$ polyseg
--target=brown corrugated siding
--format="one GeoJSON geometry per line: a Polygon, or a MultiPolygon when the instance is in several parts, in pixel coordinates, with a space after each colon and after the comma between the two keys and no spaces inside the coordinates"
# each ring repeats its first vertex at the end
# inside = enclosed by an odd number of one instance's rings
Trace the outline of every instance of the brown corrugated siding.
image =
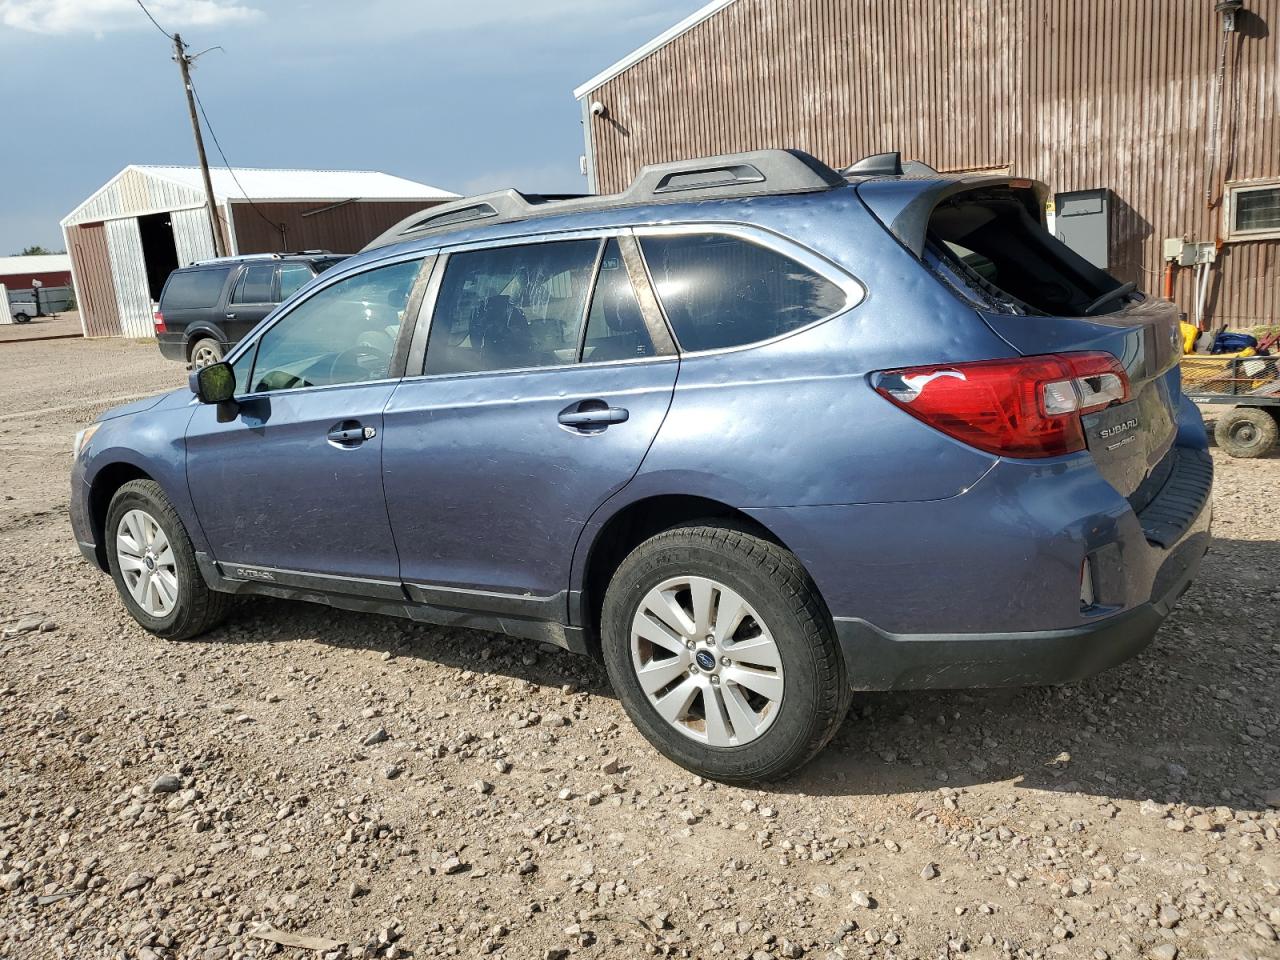
{"type": "Polygon", "coordinates": [[[257,201],[252,207],[246,202],[231,201],[237,252],[244,254],[322,249],[338,253],[354,253],[403,218],[442,201],[358,201],[346,203],[330,201],[274,202],[257,201]],[[278,224],[285,226],[283,234],[278,224]]]}
{"type": "MultiPolygon", "coordinates": [[[[608,107],[608,117],[591,121],[598,190],[622,190],[644,163],[766,147],[800,147],[839,167],[878,151],[895,149],[945,170],[1011,166],[1013,173],[1046,181],[1057,192],[1108,187],[1114,192],[1112,269],[1118,276],[1159,292],[1164,237],[1214,240],[1222,231],[1221,181],[1280,176],[1280,0],[1248,0],[1228,47],[1219,173],[1207,170],[1208,117],[1221,28],[1211,0],[738,0],[588,95],[608,107]],[[1205,204],[1207,186],[1216,206],[1205,204]]],[[[1243,326],[1280,321],[1280,240],[1224,244],[1209,295],[1209,315],[1214,322],[1243,326]]],[[[1176,296],[1183,309],[1193,310],[1190,270],[1180,272],[1176,296]]]]}
{"type": "Polygon", "coordinates": [[[85,327],[86,337],[119,336],[122,332],[114,283],[111,272],[109,255],[104,222],[73,225],[67,228],[69,243],[68,252],[71,258],[80,301],[77,305],[85,327]]]}

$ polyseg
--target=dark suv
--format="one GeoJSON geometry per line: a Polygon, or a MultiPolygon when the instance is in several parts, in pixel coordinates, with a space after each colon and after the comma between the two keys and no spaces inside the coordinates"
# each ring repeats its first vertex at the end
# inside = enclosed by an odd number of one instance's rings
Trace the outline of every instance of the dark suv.
{"type": "Polygon", "coordinates": [[[308,251],[296,254],[259,254],[200,261],[174,271],[167,280],[154,319],[156,336],[161,353],[168,359],[181,360],[199,368],[218,361],[276,306],[321,273],[346,258],[323,251],[308,251]]]}
{"type": "Polygon", "coordinates": [[[1034,684],[1078,680],[1142,649],[1196,573],[1208,543],[1212,471],[1202,419],[1181,391],[1177,311],[1084,261],[1044,229],[1045,186],[1005,176],[950,176],[876,157],[839,173],[803,153],[766,151],[645,168],[623,195],[551,201],[508,191],[431,208],[407,220],[281,306],[222,362],[193,371],[186,389],[110,411],[78,437],[72,477],[72,525],[84,555],[112,575],[128,612],[152,633],[181,640],[217,626],[233,594],[282,596],[542,641],[601,657],[625,709],[658,750],[696,772],[734,781],[777,777],[797,767],[833,736],[855,691],[1034,684]]]}

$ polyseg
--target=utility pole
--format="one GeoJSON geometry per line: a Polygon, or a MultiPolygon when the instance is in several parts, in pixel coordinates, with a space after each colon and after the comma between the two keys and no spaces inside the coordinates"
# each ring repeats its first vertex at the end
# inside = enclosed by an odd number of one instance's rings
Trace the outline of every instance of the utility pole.
{"type": "Polygon", "coordinates": [[[207,209],[216,256],[225,256],[226,252],[216,210],[216,202],[212,188],[208,164],[189,74],[190,61],[179,34],[175,33],[173,37],[174,45],[174,58],[179,66],[186,95],[197,152],[207,198],[207,209]]]}

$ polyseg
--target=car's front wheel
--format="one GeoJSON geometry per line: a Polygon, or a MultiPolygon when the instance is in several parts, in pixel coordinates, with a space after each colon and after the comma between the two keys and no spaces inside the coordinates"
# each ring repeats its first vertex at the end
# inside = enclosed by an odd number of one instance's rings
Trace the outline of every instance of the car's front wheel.
{"type": "Polygon", "coordinates": [[[810,578],[793,555],[776,544],[734,527],[699,525],[674,528],[643,542],[621,563],[606,592],[602,614],[603,653],[611,681],[630,717],[645,737],[669,759],[698,774],[732,783],[783,778],[805,763],[831,739],[847,711],[851,695],[841,654],[827,613],[810,578]]]}
{"type": "Polygon", "coordinates": [[[229,595],[209,590],[196,565],[194,550],[180,518],[158,484],[150,480],[133,480],[120,487],[110,503],[104,528],[110,572],[127,610],[146,630],[168,639],[188,639],[212,628],[223,619],[232,599],[229,595]]]}

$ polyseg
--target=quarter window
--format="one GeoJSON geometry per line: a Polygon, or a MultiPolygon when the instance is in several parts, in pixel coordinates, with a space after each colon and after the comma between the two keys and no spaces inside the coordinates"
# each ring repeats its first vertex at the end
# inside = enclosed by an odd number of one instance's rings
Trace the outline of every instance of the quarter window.
{"type": "Polygon", "coordinates": [[[343,279],[306,299],[260,336],[257,346],[242,356],[241,362],[252,359],[252,376],[242,381],[237,370],[237,381],[249,383],[252,393],[385,379],[389,373],[391,360],[410,292],[422,261],[414,260],[363,272],[343,279]]]}
{"type": "Polygon", "coordinates": [[[650,357],[656,354],[653,342],[646,327],[638,300],[622,258],[617,239],[609,239],[602,257],[589,313],[582,356],[582,362],[602,362],[650,357]]]}
{"type": "Polygon", "coordinates": [[[640,242],[660,299],[682,351],[697,351],[746,345],[776,337],[838,312],[845,306],[846,298],[840,287],[785,255],[739,238],[714,233],[689,235],[641,237],[640,242]]]}
{"type": "Polygon", "coordinates": [[[429,333],[424,372],[428,375],[529,368],[576,363],[588,292],[601,241],[592,239],[501,247],[452,254],[448,260],[429,333]]]}
{"type": "Polygon", "coordinates": [[[270,263],[248,265],[242,273],[236,285],[232,298],[232,303],[242,303],[255,304],[272,302],[272,287],[275,270],[275,265],[270,263]]]}
{"type": "Polygon", "coordinates": [[[162,309],[169,310],[204,308],[216,305],[220,297],[229,272],[229,268],[215,268],[213,269],[180,271],[172,274],[162,294],[162,309]]]}

